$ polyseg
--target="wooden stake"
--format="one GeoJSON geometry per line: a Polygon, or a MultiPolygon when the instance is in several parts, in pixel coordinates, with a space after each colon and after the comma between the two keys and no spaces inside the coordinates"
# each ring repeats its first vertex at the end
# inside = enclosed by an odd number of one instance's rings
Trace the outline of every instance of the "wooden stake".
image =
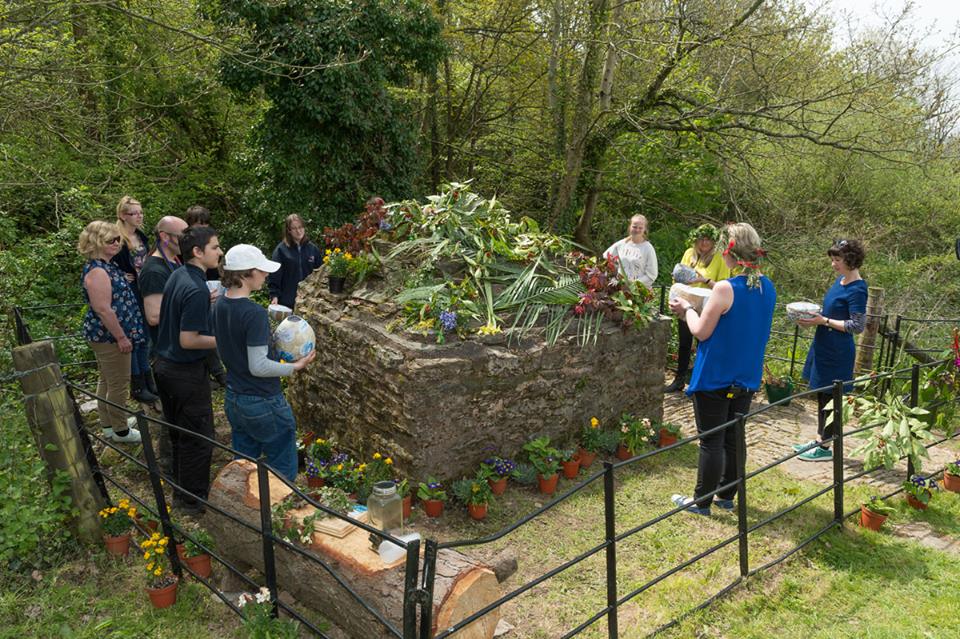
{"type": "Polygon", "coordinates": [[[873,370],[873,360],[876,347],[876,340],[884,305],[884,289],[877,287],[868,287],[868,297],[866,309],[867,315],[865,329],[859,337],[855,363],[855,375],[859,375],[873,370]]]}

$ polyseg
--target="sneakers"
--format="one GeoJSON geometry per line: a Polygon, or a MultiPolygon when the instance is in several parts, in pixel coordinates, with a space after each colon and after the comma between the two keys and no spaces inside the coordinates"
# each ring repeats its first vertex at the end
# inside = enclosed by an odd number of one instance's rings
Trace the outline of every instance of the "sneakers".
{"type": "Polygon", "coordinates": [[[726,510],[734,510],[734,501],[731,499],[725,499],[715,498],[712,504],[720,508],[726,510]]]}
{"type": "Polygon", "coordinates": [[[675,506],[686,506],[686,512],[706,516],[710,516],[710,508],[708,507],[704,508],[698,507],[692,498],[678,494],[673,494],[671,500],[675,506]]]}
{"type": "Polygon", "coordinates": [[[819,446],[817,446],[797,456],[799,460],[808,461],[830,461],[833,457],[831,449],[825,449],[819,446]]]}
{"type": "Polygon", "coordinates": [[[792,445],[793,450],[798,452],[811,447],[818,444],[818,440],[811,440],[804,443],[796,444],[792,445]]]}
{"type": "Polygon", "coordinates": [[[103,438],[118,443],[140,443],[142,440],[139,430],[135,428],[128,428],[128,432],[122,436],[117,435],[112,428],[102,428],[102,434],[103,438]]]}
{"type": "Polygon", "coordinates": [[[671,384],[664,387],[664,393],[668,393],[684,391],[683,390],[685,386],[684,380],[684,376],[678,375],[671,384]]]}

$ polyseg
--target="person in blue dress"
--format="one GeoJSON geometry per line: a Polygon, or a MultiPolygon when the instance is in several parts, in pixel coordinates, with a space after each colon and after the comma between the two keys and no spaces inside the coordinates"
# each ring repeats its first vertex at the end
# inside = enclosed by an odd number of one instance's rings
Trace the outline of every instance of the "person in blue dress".
{"type": "MultiPolygon", "coordinates": [[[[809,319],[797,321],[802,327],[815,326],[816,330],[801,376],[807,380],[811,389],[829,386],[836,380],[846,381],[853,379],[855,352],[854,336],[865,329],[868,288],[859,271],[866,256],[861,241],[840,239],[827,250],[833,268],[838,274],[833,284],[824,296],[821,313],[809,319]]],[[[807,449],[797,457],[805,461],[829,461],[833,454],[824,440],[832,438],[832,419],[827,422],[828,406],[832,399],[832,390],[817,393],[818,407],[818,439],[793,446],[795,450],[807,449]]],[[[850,390],[853,385],[846,385],[844,390],[850,390]]]]}
{"type": "Polygon", "coordinates": [[[764,354],[771,328],[777,294],[772,281],[760,272],[760,259],[764,254],[758,234],[750,224],[738,223],[727,226],[721,241],[724,262],[734,275],[716,283],[700,315],[686,299],[678,298],[670,301],[670,309],[686,322],[691,333],[699,342],[696,360],[687,393],[692,397],[698,433],[704,433],[729,422],[731,426],[700,438],[697,482],[692,497],[674,494],[671,502],[693,513],[709,516],[711,505],[731,510],[740,475],[736,459],[737,439],[733,419],[749,411],[753,395],[760,388],[764,354]]]}

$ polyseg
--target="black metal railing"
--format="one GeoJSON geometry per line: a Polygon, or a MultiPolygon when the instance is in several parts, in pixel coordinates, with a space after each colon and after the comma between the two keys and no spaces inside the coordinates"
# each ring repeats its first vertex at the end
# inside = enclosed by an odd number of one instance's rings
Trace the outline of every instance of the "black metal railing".
{"type": "MultiPolygon", "coordinates": [[[[114,408],[136,416],[143,438],[143,461],[95,434],[83,430],[83,435],[97,439],[146,472],[152,489],[155,510],[167,535],[174,539],[189,538],[189,534],[169,519],[160,479],[204,504],[207,509],[261,536],[265,579],[277,615],[281,609],[318,636],[325,636],[320,628],[277,599],[277,593],[284,585],[277,580],[274,551],[279,546],[318,564],[391,635],[405,639],[443,639],[454,635],[475,621],[603,551],[606,571],[604,590],[606,605],[563,635],[571,638],[606,618],[607,636],[613,639],[619,636],[618,609],[673,575],[736,543],[738,576],[703,601],[654,630],[654,634],[674,625],[693,611],[704,608],[747,578],[782,562],[838,526],[857,511],[844,512],[844,485],[875,471],[871,468],[845,477],[843,462],[846,438],[875,427],[867,426],[844,432],[841,411],[833,411],[833,436],[825,441],[834,447],[831,483],[753,524],[748,519],[750,492],[747,484],[808,450],[792,451],[757,469],[746,472],[747,447],[746,432],[748,421],[785,403],[821,392],[832,392],[834,405],[840,406],[849,394],[844,385],[909,382],[910,405],[917,406],[921,369],[942,364],[943,359],[853,380],[839,381],[823,388],[809,389],[751,411],[713,429],[681,439],[670,446],[648,451],[622,462],[604,462],[603,468],[532,512],[495,533],[480,538],[440,542],[433,539],[424,539],[422,568],[419,561],[420,541],[404,542],[383,531],[351,519],[350,523],[406,549],[402,628],[395,628],[372,603],[365,601],[324,559],[276,535],[272,529],[268,477],[272,469],[264,460],[250,458],[214,440],[113,403],[114,408]],[[730,428],[736,429],[738,479],[702,497],[706,498],[736,486],[737,495],[737,532],[676,565],[664,566],[662,571],[628,592],[619,593],[617,545],[655,525],[684,512],[685,506],[673,508],[617,534],[615,473],[658,455],[664,455],[730,428]],[[587,550],[519,586],[451,626],[433,633],[433,595],[439,551],[446,549],[480,546],[493,543],[540,517],[601,481],[604,512],[603,538],[587,550]],[[151,443],[151,428],[157,424],[180,432],[182,436],[198,437],[236,457],[256,463],[261,494],[259,527],[241,520],[186,490],[160,471],[151,443]],[[819,498],[833,493],[832,515],[822,526],[777,556],[753,568],[750,561],[751,535],[819,498]]],[[[902,332],[905,322],[918,322],[915,318],[897,318],[880,360],[898,362],[896,352],[903,347],[902,332]]],[[[100,483],[113,486],[146,507],[146,503],[104,470],[94,467],[100,483]]],[[[251,586],[258,586],[222,556],[206,549],[212,557],[251,586]]],[[[21,309],[15,309],[17,337],[30,341],[30,333],[21,309]]],[[[334,517],[342,517],[283,480],[304,501],[334,517]]],[[[78,384],[67,381],[70,391],[106,402],[78,384]]],[[[925,445],[929,448],[942,444],[958,436],[954,432],[925,445]]],[[[239,613],[237,603],[228,601],[206,580],[200,580],[239,613]]],[[[171,563],[180,575],[184,566],[171,554],[171,563]]],[[[801,338],[796,328],[790,336],[796,344],[801,338]]],[[[900,487],[884,497],[889,498],[903,491],[900,487]]],[[[907,477],[914,470],[908,459],[907,477]]]]}

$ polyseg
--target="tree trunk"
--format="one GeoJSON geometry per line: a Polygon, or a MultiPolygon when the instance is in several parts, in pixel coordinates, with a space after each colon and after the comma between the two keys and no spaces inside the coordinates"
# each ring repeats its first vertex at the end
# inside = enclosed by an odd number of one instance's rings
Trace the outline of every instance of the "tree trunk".
{"type": "Polygon", "coordinates": [[[572,211],[586,147],[586,142],[592,123],[594,98],[599,72],[603,30],[605,26],[608,9],[607,0],[592,0],[589,15],[589,24],[584,43],[585,51],[577,91],[574,114],[571,125],[570,138],[566,146],[564,168],[551,215],[550,226],[554,228],[572,211]]]}
{"type": "MultiPolygon", "coordinates": [[[[307,548],[348,583],[357,594],[396,628],[403,629],[404,558],[387,565],[371,547],[367,532],[357,528],[341,538],[316,532],[307,548]]],[[[353,637],[368,639],[390,636],[382,622],[363,606],[319,564],[278,545],[275,549],[278,586],[308,605],[316,605],[318,611],[353,637]]],[[[459,552],[445,549],[438,552],[433,603],[434,631],[448,627],[494,601],[500,596],[497,577],[492,569],[459,552]]],[[[210,495],[211,503],[241,520],[259,528],[259,495],[256,464],[245,460],[238,460],[226,465],[213,483],[210,495]]],[[[213,534],[221,554],[238,564],[263,570],[262,542],[258,534],[212,511],[204,517],[204,527],[213,534]]],[[[491,639],[501,612],[496,609],[456,634],[467,639],[491,639]]],[[[293,492],[279,479],[271,476],[270,500],[273,505],[293,492]]],[[[296,510],[297,519],[310,514],[312,506],[296,510]]]]}

